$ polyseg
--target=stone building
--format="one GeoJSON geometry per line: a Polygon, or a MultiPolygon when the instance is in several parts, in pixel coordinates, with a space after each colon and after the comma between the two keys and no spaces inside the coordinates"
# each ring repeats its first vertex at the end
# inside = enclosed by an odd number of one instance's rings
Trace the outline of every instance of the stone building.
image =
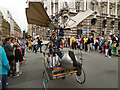
{"type": "Polygon", "coordinates": [[[0,22],[1,24],[0,29],[2,30],[2,34],[3,38],[8,37],[21,37],[21,29],[18,25],[13,18],[11,14],[6,8],[0,7],[0,22]]]}
{"type": "Polygon", "coordinates": [[[0,30],[2,30],[2,38],[9,37],[10,35],[10,25],[3,17],[2,13],[0,11],[0,30]]]}
{"type": "Polygon", "coordinates": [[[44,27],[36,26],[38,25],[28,24],[28,35],[32,37],[38,36],[42,39],[47,39],[48,31],[49,33],[48,28],[44,27]]]}
{"type": "Polygon", "coordinates": [[[28,35],[32,36],[32,30],[33,32],[32,28],[32,24],[28,24],[28,35]]]}
{"type": "Polygon", "coordinates": [[[74,36],[76,36],[78,30],[82,29],[82,32],[87,31],[94,36],[101,35],[110,35],[108,34],[113,33],[117,35],[120,33],[120,1],[118,0],[71,0],[67,1],[67,0],[64,2],[59,1],[61,0],[46,0],[44,5],[46,9],[48,14],[54,22],[56,17],[60,18],[59,19],[58,23],[56,23],[62,27],[69,28],[71,28],[71,30],[66,30],[65,33],[65,37],[74,36]]]}
{"type": "Polygon", "coordinates": [[[15,21],[14,24],[14,37],[21,37],[21,29],[15,21]]]}
{"type": "MultiPolygon", "coordinates": [[[[120,34],[120,0],[42,0],[43,4],[44,2],[44,7],[51,20],[52,20],[54,24],[64,28],[66,28],[66,30],[64,30],[65,34],[65,38],[72,36],[77,36],[79,31],[82,30],[82,32],[85,36],[85,32],[89,32],[86,34],[90,35],[94,35],[92,36],[96,37],[99,35],[107,36],[108,35],[112,33],[117,35],[120,34]],[[71,30],[68,29],[70,28],[71,30]]],[[[49,29],[47,28],[40,27],[39,30],[37,29],[38,33],[39,31],[40,30],[41,37],[45,36],[49,29]],[[41,33],[44,31],[45,28],[45,34],[41,33]]],[[[36,0],[37,2],[42,1],[40,0],[36,0]]],[[[34,31],[36,30],[34,27],[34,31]]]]}

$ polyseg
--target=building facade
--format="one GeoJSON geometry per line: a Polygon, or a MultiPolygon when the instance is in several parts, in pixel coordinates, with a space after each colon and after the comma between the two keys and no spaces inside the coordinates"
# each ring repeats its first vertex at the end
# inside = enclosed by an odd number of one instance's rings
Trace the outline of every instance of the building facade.
{"type": "Polygon", "coordinates": [[[15,21],[14,24],[14,37],[21,37],[21,29],[15,21]]]}
{"type": "Polygon", "coordinates": [[[34,38],[37,36],[40,37],[40,38],[45,40],[45,38],[46,40],[49,33],[49,29],[45,27],[41,27],[36,25],[30,24],[28,24],[28,35],[34,38]]]}
{"type": "Polygon", "coordinates": [[[86,16],[86,18],[78,17],[76,18],[79,19],[81,18],[81,21],[75,27],[71,27],[70,26],[71,30],[66,30],[65,33],[65,37],[74,36],[76,36],[78,30],[82,29],[82,32],[87,31],[94,36],[101,35],[109,35],[111,33],[118,35],[120,32],[120,0],[73,0],[62,2],[59,0],[46,0],[44,5],[46,9],[48,14],[54,22],[55,21],[55,17],[59,17],[58,26],[60,23],[61,27],[67,27],[67,23],[69,22],[71,18],[76,16],[76,15],[80,13],[81,15],[86,16]],[[91,10],[95,13],[93,13],[89,15],[84,13],[91,11],[89,10],[91,10]]]}
{"type": "Polygon", "coordinates": [[[12,16],[10,12],[5,8],[0,7],[0,22],[1,24],[0,29],[2,30],[2,34],[3,38],[10,37],[21,37],[21,29],[15,21],[12,16]]]}
{"type": "MultiPolygon", "coordinates": [[[[82,34],[85,35],[86,30],[88,33],[88,35],[92,35],[95,37],[97,37],[99,35],[106,36],[112,33],[116,35],[120,34],[120,0],[43,0],[42,2],[44,3],[44,7],[51,20],[52,20],[54,24],[64,28],[69,28],[72,30],[66,29],[64,32],[65,39],[66,38],[73,36],[77,36],[79,34],[78,31],[81,30],[82,30],[82,34]],[[58,20],[55,19],[57,18],[58,20]],[[76,25],[71,25],[74,24],[76,25]]],[[[45,34],[46,36],[48,32],[51,33],[52,31],[47,28],[39,27],[41,28],[32,28],[34,32],[38,32],[41,37],[45,37],[45,34]]],[[[40,0],[35,0],[38,1],[42,1],[40,0]]]]}
{"type": "Polygon", "coordinates": [[[3,17],[2,13],[0,11],[0,30],[2,30],[2,38],[9,37],[10,35],[10,25],[3,17]]]}

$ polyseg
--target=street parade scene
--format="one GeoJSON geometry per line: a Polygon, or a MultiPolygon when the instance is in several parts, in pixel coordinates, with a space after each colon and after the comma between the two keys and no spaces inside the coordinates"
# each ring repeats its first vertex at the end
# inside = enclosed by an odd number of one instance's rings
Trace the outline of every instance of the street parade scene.
{"type": "Polygon", "coordinates": [[[0,0],[0,90],[13,89],[41,88],[46,90],[50,88],[56,88],[54,89],[63,88],[68,88],[72,89],[81,88],[112,88],[118,90],[119,86],[119,68],[120,46],[120,0],[19,0],[0,0]]]}

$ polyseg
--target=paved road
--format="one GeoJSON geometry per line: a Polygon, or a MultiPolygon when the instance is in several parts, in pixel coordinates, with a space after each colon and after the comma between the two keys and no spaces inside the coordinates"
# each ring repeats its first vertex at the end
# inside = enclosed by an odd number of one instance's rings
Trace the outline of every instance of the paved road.
{"type": "MultiPolygon", "coordinates": [[[[83,67],[86,73],[86,82],[82,85],[76,82],[76,80],[72,77],[74,76],[66,77],[65,79],[61,79],[53,80],[52,79],[50,87],[59,88],[118,88],[118,58],[116,57],[112,57],[111,59],[104,57],[104,54],[99,54],[98,52],[94,52],[86,53],[88,52],[83,52],[83,58],[84,60],[83,67]]],[[[8,84],[9,82],[8,88],[43,88],[42,82],[42,78],[41,78],[43,70],[44,70],[43,62],[43,58],[42,54],[38,53],[39,54],[31,53],[26,53],[27,60],[27,64],[26,65],[22,65],[21,68],[23,70],[23,74],[19,77],[15,78],[9,78],[8,80],[8,84]]],[[[63,49],[66,51],[69,49],[63,49]]],[[[76,52],[77,54],[77,51],[76,52]]]]}

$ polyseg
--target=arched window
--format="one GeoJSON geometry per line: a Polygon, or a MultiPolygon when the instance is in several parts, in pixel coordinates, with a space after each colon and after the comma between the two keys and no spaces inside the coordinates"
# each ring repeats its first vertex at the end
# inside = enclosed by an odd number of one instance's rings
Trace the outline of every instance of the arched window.
{"type": "Polygon", "coordinates": [[[91,24],[94,25],[95,25],[97,20],[98,19],[94,18],[91,20],[91,24]]]}
{"type": "Polygon", "coordinates": [[[68,19],[68,16],[64,16],[64,23],[66,23],[68,19]]]}

